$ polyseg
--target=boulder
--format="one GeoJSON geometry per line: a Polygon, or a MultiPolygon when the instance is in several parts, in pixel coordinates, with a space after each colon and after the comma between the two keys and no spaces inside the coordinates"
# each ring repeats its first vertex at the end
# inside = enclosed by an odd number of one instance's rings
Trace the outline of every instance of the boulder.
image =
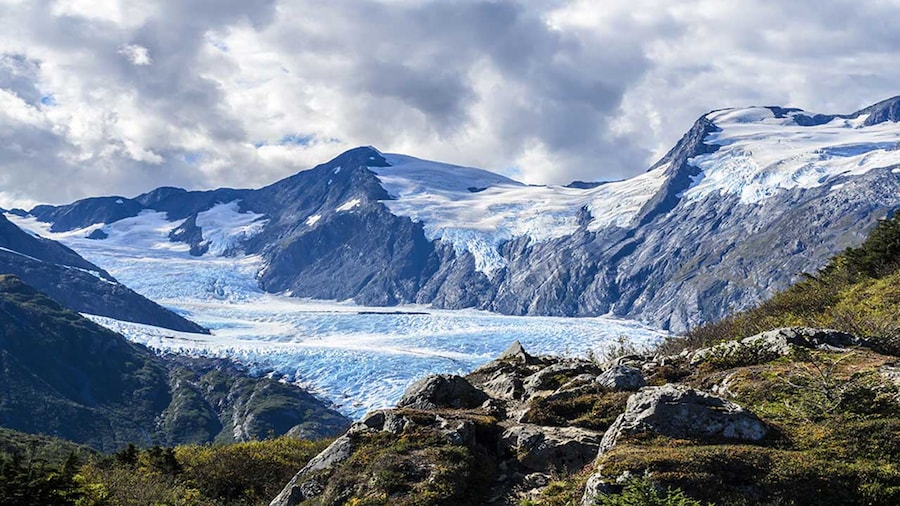
{"type": "Polygon", "coordinates": [[[596,381],[602,386],[608,389],[616,391],[636,391],[646,386],[646,381],[639,369],[625,365],[617,365],[607,370],[597,377],[596,381]]]}
{"type": "Polygon", "coordinates": [[[582,506],[595,506],[601,496],[609,495],[615,492],[614,490],[605,479],[601,473],[593,473],[588,479],[585,486],[585,490],[582,499],[582,506]]]}
{"type": "Polygon", "coordinates": [[[483,404],[489,398],[487,394],[471,385],[465,378],[455,375],[431,375],[412,384],[406,391],[397,405],[397,408],[407,408],[425,410],[439,409],[443,408],[464,409],[476,408],[483,404]]]}
{"type": "Polygon", "coordinates": [[[550,427],[527,424],[516,424],[506,427],[501,435],[498,445],[499,453],[516,457],[521,469],[528,472],[539,472],[574,471],[582,468],[596,457],[602,436],[599,432],[575,427],[550,427]]]}
{"type": "Polygon", "coordinates": [[[585,374],[591,374],[596,375],[601,372],[598,366],[592,362],[584,360],[563,360],[552,364],[527,377],[523,384],[526,397],[530,397],[539,391],[555,390],[572,378],[585,374]],[[559,382],[560,378],[565,378],[565,381],[559,382]]]}
{"type": "Polygon", "coordinates": [[[674,438],[749,441],[758,441],[769,435],[769,428],[752,413],[730,401],[680,385],[669,384],[659,387],[647,387],[634,394],[628,399],[625,411],[606,432],[600,445],[599,456],[615,446],[621,437],[643,433],[651,433],[674,438]]]}
{"type": "Polygon", "coordinates": [[[520,342],[516,340],[502,353],[494,361],[508,361],[526,364],[533,362],[533,357],[526,352],[520,342]]]}
{"type": "Polygon", "coordinates": [[[524,394],[524,387],[522,379],[515,372],[504,369],[499,369],[491,374],[488,378],[479,383],[479,387],[490,396],[497,399],[506,400],[521,400],[524,394]]]}

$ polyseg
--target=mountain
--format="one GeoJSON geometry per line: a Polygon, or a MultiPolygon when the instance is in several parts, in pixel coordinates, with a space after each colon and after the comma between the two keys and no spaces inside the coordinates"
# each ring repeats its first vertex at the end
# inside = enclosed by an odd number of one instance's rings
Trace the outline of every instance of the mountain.
{"type": "Polygon", "coordinates": [[[382,153],[371,147],[355,148],[330,161],[260,189],[193,191],[164,187],[134,198],[89,199],[64,206],[38,206],[29,213],[61,233],[117,243],[138,240],[151,216],[167,223],[168,237],[200,257],[260,255],[265,261],[254,282],[266,291],[326,299],[352,299],[367,305],[423,303],[442,308],[474,307],[508,314],[584,316],[610,314],[638,319],[676,332],[752,305],[823,265],[831,255],[861,242],[869,229],[900,205],[900,149],[900,97],[845,115],[826,115],[778,107],[716,110],[701,117],[672,149],[645,173],[627,180],[596,185],[529,186],[483,170],[382,153]]]}
{"type": "Polygon", "coordinates": [[[105,450],[117,449],[130,442],[142,444],[171,444],[188,442],[241,441],[275,434],[294,433],[306,437],[328,437],[346,427],[347,420],[305,391],[269,378],[252,378],[241,367],[226,361],[179,358],[166,359],[66,309],[13,276],[1,275],[0,280],[0,426],[24,432],[51,435],[105,450]]]}
{"type": "Polygon", "coordinates": [[[61,304],[74,311],[108,317],[131,322],[147,324],[185,332],[208,333],[206,329],[140,295],[119,282],[103,269],[89,262],[72,250],[57,242],[27,233],[0,214],[0,273],[12,274],[45,293],[61,304]]]}
{"type": "Polygon", "coordinates": [[[517,341],[501,355],[464,376],[432,375],[410,385],[395,408],[371,411],[297,472],[270,504],[275,506],[361,504],[614,505],[891,505],[900,502],[900,411],[898,358],[900,349],[900,214],[879,222],[859,247],[847,249],[822,269],[758,306],[642,349],[624,341],[589,359],[530,355],[517,341]]]}

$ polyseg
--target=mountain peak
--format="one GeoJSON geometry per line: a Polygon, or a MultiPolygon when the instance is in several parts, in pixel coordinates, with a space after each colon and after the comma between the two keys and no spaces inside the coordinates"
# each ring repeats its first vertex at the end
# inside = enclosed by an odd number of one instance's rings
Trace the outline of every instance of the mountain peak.
{"type": "Polygon", "coordinates": [[[900,95],[898,95],[879,102],[860,110],[851,116],[856,117],[864,115],[868,115],[863,126],[869,126],[886,122],[896,122],[900,121],[900,95]]]}
{"type": "Polygon", "coordinates": [[[336,157],[326,164],[327,166],[336,165],[365,166],[374,167],[386,167],[390,165],[379,150],[371,146],[360,146],[346,151],[336,157]]]}

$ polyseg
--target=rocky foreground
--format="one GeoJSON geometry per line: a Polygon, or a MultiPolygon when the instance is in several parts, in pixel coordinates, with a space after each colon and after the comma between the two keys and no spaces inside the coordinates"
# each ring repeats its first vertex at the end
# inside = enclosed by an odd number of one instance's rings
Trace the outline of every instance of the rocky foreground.
{"type": "Polygon", "coordinates": [[[646,476],[660,487],[678,487],[697,499],[724,504],[889,504],[900,496],[900,476],[892,466],[896,453],[884,460],[882,453],[891,449],[900,431],[894,358],[871,351],[863,340],[835,331],[787,327],[730,343],[671,356],[628,355],[603,363],[580,359],[530,356],[517,342],[495,360],[465,376],[430,376],[410,386],[396,408],[369,413],[302,469],[272,502],[273,506],[357,504],[592,504],[618,493],[633,476],[646,476]]]}

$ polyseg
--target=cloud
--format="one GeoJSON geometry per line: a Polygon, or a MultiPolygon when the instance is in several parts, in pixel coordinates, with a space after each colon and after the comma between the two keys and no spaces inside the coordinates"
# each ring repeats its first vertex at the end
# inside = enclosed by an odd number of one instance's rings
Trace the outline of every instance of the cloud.
{"type": "Polygon", "coordinates": [[[725,3],[709,0],[514,1],[300,0],[166,0],[152,3],[132,0],[38,0],[31,2],[0,1],[0,206],[26,201],[63,202],[95,194],[135,195],[161,184],[197,188],[262,185],[324,161],[350,147],[371,144],[383,150],[492,169],[538,184],[621,178],[642,172],[674,143],[699,115],[717,107],[777,104],[824,112],[848,112],[895,94],[900,70],[894,63],[900,36],[886,20],[896,19],[900,9],[894,2],[772,1],[725,3]]]}
{"type": "Polygon", "coordinates": [[[150,57],[148,49],[139,45],[132,44],[130,45],[126,45],[119,49],[118,53],[123,55],[135,65],[152,65],[152,60],[150,57]]]}

